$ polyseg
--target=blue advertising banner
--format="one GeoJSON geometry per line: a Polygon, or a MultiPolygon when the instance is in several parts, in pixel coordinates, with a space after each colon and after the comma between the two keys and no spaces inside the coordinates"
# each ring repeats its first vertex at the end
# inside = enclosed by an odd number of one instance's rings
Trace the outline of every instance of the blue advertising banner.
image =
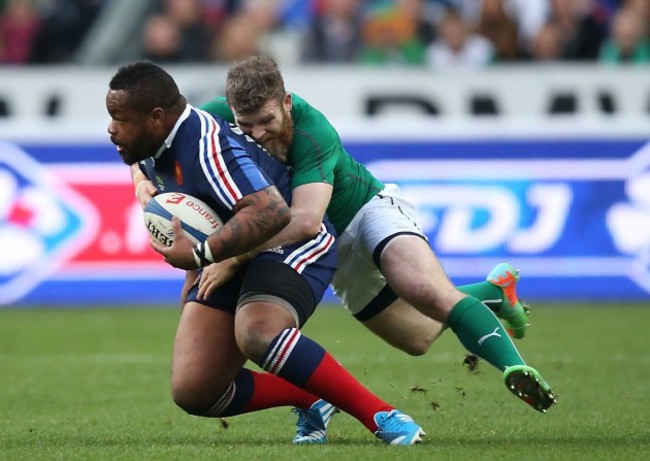
{"type": "MultiPolygon", "coordinates": [[[[425,233],[451,278],[458,284],[481,281],[494,265],[505,260],[521,269],[521,296],[528,300],[650,301],[650,144],[641,139],[575,140],[545,139],[534,140],[490,139],[467,141],[370,142],[346,141],[349,151],[385,182],[397,183],[406,197],[417,205],[425,233]]],[[[178,302],[183,273],[167,266],[149,246],[140,208],[134,199],[129,174],[110,144],[0,144],[0,305],[142,303],[178,302]]]]}
{"type": "Polygon", "coordinates": [[[470,283],[482,277],[498,262],[509,261],[521,270],[522,278],[521,287],[527,298],[550,300],[650,300],[650,146],[645,140],[603,141],[528,140],[524,141],[488,141],[349,145],[350,150],[383,181],[398,184],[405,196],[419,207],[426,236],[450,276],[458,283],[470,283]]]}
{"type": "Polygon", "coordinates": [[[48,144],[20,145],[0,142],[0,221],[0,305],[76,305],[126,303],[131,305],[174,302],[178,300],[184,272],[168,267],[149,246],[141,210],[135,199],[128,167],[120,162],[112,145],[105,142],[93,144],[48,144]]]}

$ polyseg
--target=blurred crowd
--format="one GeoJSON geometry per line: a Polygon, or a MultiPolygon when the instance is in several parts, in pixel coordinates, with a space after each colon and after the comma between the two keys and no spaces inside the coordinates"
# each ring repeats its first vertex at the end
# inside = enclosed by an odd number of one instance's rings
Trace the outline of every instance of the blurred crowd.
{"type": "Polygon", "coordinates": [[[0,64],[28,64],[65,63],[70,61],[98,16],[104,4],[111,0],[0,0],[0,64]]]}
{"type": "MultiPolygon", "coordinates": [[[[650,64],[650,0],[157,0],[143,21],[139,36],[133,38],[140,55],[161,63],[228,63],[256,53],[269,53],[282,64],[316,63],[353,64],[380,66],[412,66],[434,69],[473,69],[495,64],[540,61],[569,61],[650,64]]],[[[107,5],[114,0],[0,0],[0,65],[68,63],[107,5]]]]}

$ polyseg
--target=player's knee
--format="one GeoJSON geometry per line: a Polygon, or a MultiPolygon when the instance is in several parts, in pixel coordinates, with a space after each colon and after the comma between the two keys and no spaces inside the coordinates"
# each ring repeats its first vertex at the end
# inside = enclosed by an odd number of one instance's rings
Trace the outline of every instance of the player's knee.
{"type": "Polygon", "coordinates": [[[269,338],[265,336],[256,336],[252,330],[242,335],[237,335],[237,344],[243,354],[255,363],[260,364],[263,360],[270,343],[273,338],[269,338]]]}
{"type": "Polygon", "coordinates": [[[367,327],[389,344],[398,349],[412,356],[420,356],[426,354],[441,331],[441,325],[424,316],[420,316],[413,319],[403,319],[400,323],[400,317],[385,317],[368,322],[363,322],[367,327]]]}
{"type": "Polygon", "coordinates": [[[199,416],[206,414],[210,409],[214,401],[214,395],[207,395],[205,392],[186,382],[172,380],[171,391],[172,398],[175,404],[184,411],[189,414],[199,416]]]}
{"type": "Polygon", "coordinates": [[[286,325],[279,325],[266,321],[266,319],[261,319],[247,323],[244,327],[237,325],[235,331],[235,336],[237,345],[244,355],[259,365],[264,360],[270,344],[283,330],[286,325]]]}
{"type": "Polygon", "coordinates": [[[395,345],[400,349],[408,354],[412,356],[421,356],[427,353],[431,345],[435,339],[434,335],[429,335],[424,337],[413,337],[406,339],[402,343],[395,345]]]}
{"type": "Polygon", "coordinates": [[[203,402],[202,402],[194,396],[191,395],[181,390],[172,388],[172,398],[175,404],[180,408],[187,413],[191,415],[200,415],[206,411],[206,407],[203,402]]]}

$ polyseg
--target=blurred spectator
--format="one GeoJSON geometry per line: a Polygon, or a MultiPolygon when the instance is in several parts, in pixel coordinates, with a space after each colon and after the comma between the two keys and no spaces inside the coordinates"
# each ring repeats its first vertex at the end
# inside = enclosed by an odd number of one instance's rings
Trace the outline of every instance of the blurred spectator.
{"type": "Polygon", "coordinates": [[[608,63],[628,63],[643,64],[650,63],[650,42],[645,33],[645,24],[641,17],[636,10],[625,7],[616,13],[612,24],[610,37],[604,43],[601,49],[600,56],[600,61],[608,63]]]}
{"type": "MultiPolygon", "coordinates": [[[[549,0],[504,0],[503,5],[506,12],[517,23],[519,46],[524,49],[527,49],[533,41],[538,32],[548,19],[550,9],[549,4],[549,0]]],[[[471,27],[477,27],[481,16],[481,12],[483,8],[483,0],[436,0],[446,2],[452,5],[459,10],[464,21],[471,27]]]]}
{"type": "MultiPolygon", "coordinates": [[[[188,62],[197,63],[210,61],[212,58],[211,54],[213,35],[211,28],[204,20],[204,0],[161,0],[159,6],[152,15],[146,19],[142,29],[141,43],[143,56],[156,62],[188,62]]],[[[225,4],[217,5],[212,1],[209,6],[215,8],[219,6],[226,8],[225,4]]]]}
{"type": "Polygon", "coordinates": [[[434,25],[435,17],[435,11],[429,7],[430,0],[395,0],[397,7],[409,20],[415,26],[415,34],[418,39],[425,47],[432,43],[436,37],[436,30],[434,25]]]}
{"type": "Polygon", "coordinates": [[[261,52],[272,57],[281,65],[294,65],[298,63],[300,58],[300,42],[304,29],[311,19],[312,15],[312,9],[309,0],[247,0],[249,13],[260,26],[263,31],[260,44],[261,52]]]}
{"type": "Polygon", "coordinates": [[[622,5],[625,0],[595,0],[594,9],[596,16],[603,22],[609,25],[616,11],[621,8],[622,5]]]}
{"type": "Polygon", "coordinates": [[[427,61],[428,67],[434,70],[449,70],[454,69],[458,70],[475,69],[489,65],[493,57],[494,49],[490,42],[485,38],[473,33],[456,10],[450,9],[445,14],[438,26],[439,38],[427,48],[427,61]]]}
{"type": "Polygon", "coordinates": [[[299,39],[300,34],[297,29],[288,26],[284,27],[283,19],[291,18],[292,23],[301,23],[300,16],[292,7],[295,0],[243,0],[235,14],[225,21],[213,43],[213,59],[222,62],[229,62],[241,60],[253,54],[266,54],[271,56],[282,65],[295,64],[299,58],[299,39]]]}
{"type": "Polygon", "coordinates": [[[177,62],[182,60],[180,48],[180,31],[177,25],[173,22],[169,16],[162,14],[155,14],[146,19],[143,29],[142,37],[143,57],[158,63],[164,63],[177,62]]]}
{"type": "Polygon", "coordinates": [[[518,24],[505,9],[504,0],[482,0],[482,8],[480,14],[476,31],[480,35],[490,41],[494,49],[494,60],[499,62],[520,60],[524,53],[520,50],[519,33],[518,24]]]}
{"type": "Polygon", "coordinates": [[[204,23],[212,30],[216,30],[228,17],[233,15],[238,8],[241,2],[240,0],[202,0],[202,14],[204,23]]]}
{"type": "MultiPolygon", "coordinates": [[[[312,21],[317,4],[322,0],[271,0],[277,2],[275,7],[278,23],[285,29],[304,31],[312,21]]],[[[349,0],[353,3],[357,0],[349,0]]]]}
{"type": "Polygon", "coordinates": [[[226,21],[224,23],[212,44],[212,56],[215,61],[228,63],[241,60],[251,55],[260,53],[260,42],[264,32],[256,23],[254,17],[245,11],[237,13],[226,21]]]}
{"type": "MultiPolygon", "coordinates": [[[[518,26],[519,38],[519,46],[527,50],[549,17],[551,8],[549,0],[505,0],[506,9],[515,20],[518,26]]],[[[582,0],[571,0],[578,2],[582,0]]]]}
{"type": "Polygon", "coordinates": [[[15,64],[26,63],[31,53],[32,44],[40,27],[41,23],[40,18],[37,12],[32,6],[30,0],[9,0],[4,10],[0,10],[0,63],[15,64]]]}
{"type": "Polygon", "coordinates": [[[358,59],[362,44],[361,31],[362,18],[361,5],[361,0],[324,0],[322,10],[315,15],[307,30],[302,43],[301,56],[301,62],[338,63],[353,63],[358,59]]]}
{"type": "Polygon", "coordinates": [[[178,55],[178,60],[186,62],[203,62],[210,59],[210,53],[212,33],[207,24],[203,22],[203,13],[201,0],[166,0],[166,8],[164,12],[177,27],[179,32],[178,55]]]}
{"type": "Polygon", "coordinates": [[[69,62],[92,26],[103,6],[103,0],[53,0],[44,7],[42,25],[34,39],[31,55],[29,61],[33,63],[64,63],[69,62]]]}
{"type": "Polygon", "coordinates": [[[426,46],[416,34],[416,25],[404,11],[394,6],[389,6],[370,11],[363,24],[362,31],[363,44],[360,55],[359,62],[366,64],[381,65],[391,65],[420,66],[424,64],[426,46]]]}
{"type": "MultiPolygon", "coordinates": [[[[284,65],[300,62],[355,63],[386,65],[476,68],[492,62],[517,61],[525,57],[535,60],[602,60],[608,62],[644,62],[650,31],[650,0],[156,0],[160,8],[142,24],[143,56],[158,62],[230,62],[240,60],[252,54],[269,54],[284,65]],[[619,19],[621,10],[632,11],[637,20],[619,19]],[[454,7],[462,21],[448,16],[446,11],[454,7]]],[[[69,63],[107,0],[0,0],[0,63],[69,63]]]]}
{"type": "Polygon", "coordinates": [[[634,12],[640,19],[642,23],[643,27],[644,34],[646,38],[650,38],[650,0],[624,0],[623,8],[634,12]]]}
{"type": "Polygon", "coordinates": [[[594,0],[551,0],[552,7],[550,20],[558,27],[562,35],[563,47],[563,59],[568,60],[594,60],[598,58],[600,48],[606,36],[607,26],[603,18],[597,15],[594,0]]]}
{"type": "Polygon", "coordinates": [[[621,7],[625,0],[597,0],[598,7],[612,13],[612,14],[621,7]]]}
{"type": "Polygon", "coordinates": [[[542,62],[559,61],[563,59],[563,39],[562,34],[558,27],[555,23],[549,22],[542,27],[532,45],[530,52],[530,56],[532,60],[542,62]]]}

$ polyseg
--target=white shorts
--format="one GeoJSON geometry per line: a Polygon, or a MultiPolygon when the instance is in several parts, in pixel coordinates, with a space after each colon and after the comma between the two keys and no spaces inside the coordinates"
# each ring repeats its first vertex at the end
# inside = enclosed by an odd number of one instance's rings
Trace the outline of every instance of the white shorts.
{"type": "Polygon", "coordinates": [[[337,270],[332,282],[333,291],[338,296],[345,308],[360,320],[367,320],[382,310],[396,298],[387,286],[385,278],[379,270],[379,259],[383,250],[389,242],[406,235],[417,235],[427,240],[418,223],[418,214],[415,206],[404,199],[397,185],[387,184],[383,190],[362,207],[344,231],[337,239],[337,270]]]}

